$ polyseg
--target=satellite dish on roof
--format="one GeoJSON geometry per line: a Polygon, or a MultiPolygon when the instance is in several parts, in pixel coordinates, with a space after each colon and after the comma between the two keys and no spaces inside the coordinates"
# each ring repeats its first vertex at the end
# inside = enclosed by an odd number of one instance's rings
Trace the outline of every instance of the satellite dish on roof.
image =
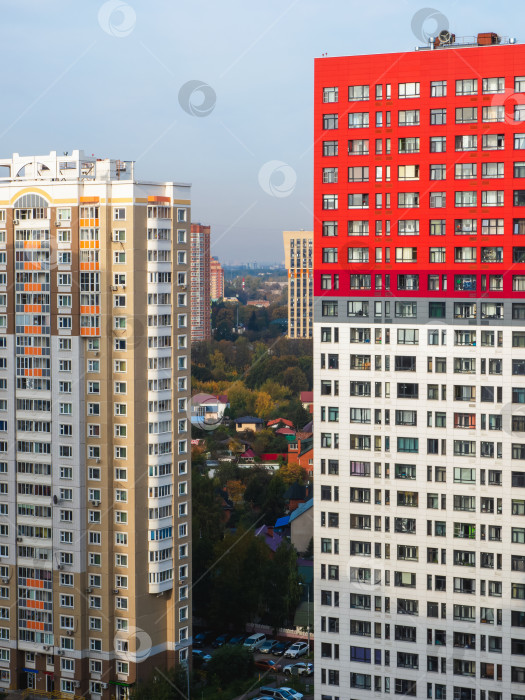
{"type": "Polygon", "coordinates": [[[447,30],[441,30],[439,34],[439,40],[441,44],[446,44],[450,43],[451,39],[451,33],[447,30]]]}

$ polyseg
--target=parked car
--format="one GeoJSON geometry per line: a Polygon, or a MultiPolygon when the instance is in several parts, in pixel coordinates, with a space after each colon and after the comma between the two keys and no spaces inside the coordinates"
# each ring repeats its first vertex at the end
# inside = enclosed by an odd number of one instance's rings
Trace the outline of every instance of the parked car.
{"type": "Polygon", "coordinates": [[[260,647],[266,640],[266,635],[263,633],[255,633],[249,637],[245,640],[243,646],[251,651],[254,651],[260,647]]]}
{"type": "Polygon", "coordinates": [[[259,648],[259,652],[262,653],[269,654],[277,643],[277,640],[266,640],[259,648]]]}
{"type": "Polygon", "coordinates": [[[224,633],[220,635],[212,642],[211,646],[214,648],[218,648],[222,647],[225,643],[227,643],[231,636],[229,633],[224,633]]]}
{"type": "Polygon", "coordinates": [[[304,675],[308,676],[313,675],[314,669],[313,664],[308,662],[300,662],[298,663],[285,665],[283,669],[283,673],[288,675],[292,675],[295,673],[298,675],[304,675]]]}
{"type": "Polygon", "coordinates": [[[278,642],[272,649],[272,654],[276,656],[282,656],[287,649],[291,646],[291,642],[278,642]]]}
{"type": "Polygon", "coordinates": [[[259,659],[254,662],[256,668],[265,671],[271,671],[278,672],[280,669],[280,665],[276,661],[269,659],[259,659]]]}
{"type": "MultiPolygon", "coordinates": [[[[265,687],[258,689],[265,694],[264,695],[277,700],[296,700],[295,695],[290,692],[286,689],[281,688],[265,687]]],[[[294,693],[296,691],[291,691],[294,693]]]]}
{"type": "Polygon", "coordinates": [[[305,642],[296,642],[290,647],[285,652],[284,656],[288,658],[296,658],[304,655],[308,653],[308,644],[305,642]]]}
{"type": "Polygon", "coordinates": [[[198,649],[192,649],[192,658],[195,668],[204,668],[211,659],[211,655],[206,653],[202,650],[198,649]]]}
{"type": "Polygon", "coordinates": [[[231,638],[228,643],[234,645],[243,644],[246,638],[246,634],[239,634],[232,637],[231,638]]]}
{"type": "Polygon", "coordinates": [[[193,641],[193,648],[201,648],[206,645],[213,633],[210,631],[203,631],[194,636],[193,641]]]}
{"type": "Polygon", "coordinates": [[[294,700],[302,700],[303,698],[303,694],[291,688],[284,686],[283,686],[278,689],[281,691],[287,691],[294,700]]]}

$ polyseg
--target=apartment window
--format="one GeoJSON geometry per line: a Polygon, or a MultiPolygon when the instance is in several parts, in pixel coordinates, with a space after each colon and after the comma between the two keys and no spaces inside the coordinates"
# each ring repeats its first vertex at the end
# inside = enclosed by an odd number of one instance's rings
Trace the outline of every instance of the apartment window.
{"type": "Polygon", "coordinates": [[[455,112],[456,122],[457,124],[468,123],[473,123],[477,122],[477,107],[463,107],[461,108],[456,108],[455,112]]]}
{"type": "Polygon", "coordinates": [[[415,208],[419,207],[419,193],[405,192],[407,193],[398,193],[398,207],[403,208],[415,208]]]}
{"type": "Polygon", "coordinates": [[[398,126],[415,126],[420,124],[420,110],[416,109],[412,110],[400,110],[398,113],[398,126]]]}
{"type": "Polygon", "coordinates": [[[348,101],[365,101],[369,100],[369,85],[355,85],[348,87],[348,101]]]}
{"type": "Polygon", "coordinates": [[[334,247],[327,248],[322,248],[322,259],[323,263],[338,263],[338,249],[334,247]]]}
{"type": "Polygon", "coordinates": [[[489,94],[504,93],[505,87],[505,79],[502,77],[498,77],[494,78],[482,78],[482,90],[483,94],[489,94]]]}
{"type": "Polygon", "coordinates": [[[398,220],[398,235],[402,236],[419,235],[420,224],[419,220],[398,220]]]}
{"type": "Polygon", "coordinates": [[[446,152],[446,136],[436,136],[434,137],[430,137],[430,143],[429,141],[430,149],[430,153],[446,152]]]}
{"type": "Polygon", "coordinates": [[[338,183],[338,167],[329,167],[327,168],[323,168],[323,183],[338,183]]]}
{"type": "Polygon", "coordinates": [[[420,149],[420,141],[419,137],[408,137],[404,138],[398,138],[398,153],[419,153],[420,149]]]}
{"type": "Polygon", "coordinates": [[[323,103],[333,103],[338,102],[338,87],[327,87],[323,89],[323,103]]]}
{"type": "Polygon", "coordinates": [[[431,220],[429,230],[430,235],[437,236],[445,235],[446,231],[446,220],[431,220]]]}
{"type": "Polygon", "coordinates": [[[412,98],[416,98],[420,97],[420,82],[411,82],[409,83],[400,83],[398,86],[398,97],[401,99],[412,98]]]}
{"type": "Polygon", "coordinates": [[[369,155],[369,139],[352,139],[348,141],[348,155],[369,155]]]}
{"type": "Polygon", "coordinates": [[[369,221],[358,221],[354,220],[348,222],[348,236],[354,235],[363,236],[368,235],[369,231],[369,221]]]}
{"type": "Polygon", "coordinates": [[[324,221],[323,224],[322,235],[328,237],[334,237],[338,235],[338,221],[324,221]]]}
{"type": "Polygon", "coordinates": [[[504,150],[504,134],[486,134],[482,136],[482,150],[504,150]]]}
{"type": "Polygon", "coordinates": [[[504,229],[504,219],[482,219],[482,229],[481,231],[482,235],[503,235],[504,229]]]}
{"type": "Polygon", "coordinates": [[[369,128],[369,112],[350,112],[348,115],[348,128],[369,128]]]}
{"type": "Polygon", "coordinates": [[[327,130],[330,129],[338,129],[338,113],[332,114],[323,114],[323,129],[327,130]]]}
{"type": "Polygon", "coordinates": [[[366,193],[363,194],[359,193],[348,194],[348,208],[351,209],[356,208],[361,209],[369,207],[369,195],[366,193]]]}
{"type": "Polygon", "coordinates": [[[398,180],[419,180],[420,172],[419,165],[398,165],[398,180]]]}
{"type": "Polygon", "coordinates": [[[446,108],[441,108],[439,109],[430,109],[430,125],[441,125],[446,124],[446,108]]]}
{"type": "Polygon", "coordinates": [[[482,109],[482,122],[505,122],[505,109],[504,105],[497,105],[495,106],[484,106],[482,109]]]}
{"type": "Polygon", "coordinates": [[[447,81],[431,81],[431,97],[445,97],[447,94],[447,81]]]}
{"type": "Polygon", "coordinates": [[[336,210],[338,207],[338,195],[325,194],[323,197],[323,210],[336,210]]]}
{"type": "Polygon", "coordinates": [[[430,180],[446,180],[446,165],[442,164],[430,164],[430,180]]]}
{"type": "Polygon", "coordinates": [[[461,80],[456,80],[456,96],[465,95],[476,95],[478,91],[478,83],[477,79],[465,79],[461,80]]]}
{"type": "Polygon", "coordinates": [[[482,191],[482,206],[504,206],[504,191],[482,191]]]}
{"type": "Polygon", "coordinates": [[[323,156],[338,156],[338,141],[323,141],[323,156]]]}
{"type": "MultiPolygon", "coordinates": [[[[369,182],[369,166],[357,166],[355,167],[348,167],[348,182],[369,182]]],[[[323,174],[325,170],[331,170],[326,168],[323,170],[323,174]]],[[[337,182],[337,179],[334,181],[337,182]]]]}

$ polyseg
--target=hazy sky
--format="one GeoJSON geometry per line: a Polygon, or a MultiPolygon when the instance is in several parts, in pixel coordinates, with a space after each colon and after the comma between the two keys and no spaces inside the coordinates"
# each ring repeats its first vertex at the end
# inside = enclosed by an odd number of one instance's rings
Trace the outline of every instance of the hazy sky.
{"type": "MultiPolygon", "coordinates": [[[[514,1],[460,0],[454,2],[371,0],[283,0],[243,1],[111,0],[3,0],[0,34],[3,57],[0,150],[2,158],[16,151],[25,154],[70,151],[78,147],[90,154],[136,161],[137,178],[192,182],[193,220],[212,225],[212,253],[227,262],[283,260],[281,230],[312,228],[312,109],[313,59],[326,52],[329,56],[409,50],[421,42],[412,33],[412,17],[423,8],[433,8],[447,19],[450,27],[459,37],[490,30],[525,41],[525,7],[514,1]]],[[[429,18],[421,31],[432,32],[434,26],[429,18]]]]}

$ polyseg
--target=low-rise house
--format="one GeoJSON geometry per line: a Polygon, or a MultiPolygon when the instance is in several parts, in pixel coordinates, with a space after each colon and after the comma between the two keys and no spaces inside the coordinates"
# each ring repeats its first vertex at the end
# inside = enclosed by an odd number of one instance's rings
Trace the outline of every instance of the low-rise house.
{"type": "Polygon", "coordinates": [[[304,409],[308,411],[309,413],[313,413],[313,391],[300,391],[300,400],[302,404],[304,409]]]}
{"type": "Polygon", "coordinates": [[[244,416],[234,420],[236,431],[239,432],[246,432],[244,431],[258,432],[262,430],[264,426],[263,420],[257,417],[249,416],[244,416]]]}
{"type": "Polygon", "coordinates": [[[191,424],[197,426],[211,426],[220,423],[223,419],[225,410],[229,407],[228,397],[225,395],[214,395],[203,393],[198,393],[191,398],[191,424]]]}
{"type": "Polygon", "coordinates": [[[313,445],[313,434],[310,432],[302,431],[298,431],[295,436],[295,440],[291,441],[288,446],[288,464],[299,464],[305,471],[309,478],[313,477],[313,466],[314,462],[313,445]]]}
{"type": "Polygon", "coordinates": [[[294,428],[292,421],[284,418],[277,418],[267,421],[267,427],[270,428],[277,429],[285,427],[292,429],[294,428]]]}
{"type": "Polygon", "coordinates": [[[313,536],[313,497],[300,505],[289,515],[290,537],[291,541],[297,551],[302,552],[306,551],[313,536]]]}

